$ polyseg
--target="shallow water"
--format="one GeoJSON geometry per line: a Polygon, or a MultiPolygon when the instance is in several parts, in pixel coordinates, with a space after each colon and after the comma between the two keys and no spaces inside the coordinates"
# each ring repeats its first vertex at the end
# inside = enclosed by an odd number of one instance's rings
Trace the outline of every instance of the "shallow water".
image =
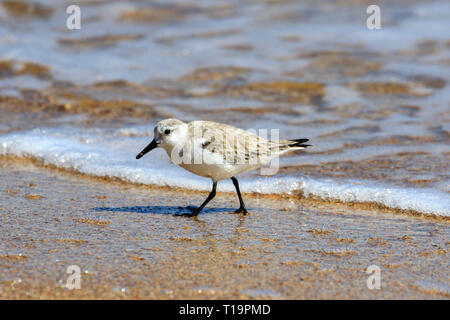
{"type": "MultiPolygon", "coordinates": [[[[147,4],[140,1],[81,1],[82,29],[70,31],[65,28],[65,8],[70,2],[32,1],[22,11],[4,2],[0,7],[0,154],[34,158],[56,166],[96,176],[114,177],[133,182],[206,190],[210,189],[210,182],[171,165],[163,151],[157,151],[138,162],[133,157],[151,140],[152,128],[159,119],[174,117],[184,120],[205,119],[226,123],[246,129],[279,129],[281,138],[309,138],[314,147],[281,160],[279,175],[261,178],[258,171],[242,175],[243,192],[280,193],[297,192],[307,197],[314,196],[333,201],[356,202],[375,202],[389,207],[445,216],[450,216],[449,154],[450,104],[449,78],[450,72],[450,5],[444,1],[399,1],[381,4],[382,28],[373,32],[365,26],[367,4],[358,4],[354,1],[256,1],[175,1],[147,4]]],[[[230,182],[219,183],[219,190],[233,190],[230,182]]]]}

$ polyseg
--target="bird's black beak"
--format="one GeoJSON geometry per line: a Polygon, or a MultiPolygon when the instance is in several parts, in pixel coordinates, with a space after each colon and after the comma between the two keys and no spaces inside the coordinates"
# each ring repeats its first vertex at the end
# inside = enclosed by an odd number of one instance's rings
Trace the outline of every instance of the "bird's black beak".
{"type": "Polygon", "coordinates": [[[139,159],[147,153],[149,152],[158,146],[158,144],[154,138],[151,143],[140,152],[136,157],[136,159],[139,159]]]}

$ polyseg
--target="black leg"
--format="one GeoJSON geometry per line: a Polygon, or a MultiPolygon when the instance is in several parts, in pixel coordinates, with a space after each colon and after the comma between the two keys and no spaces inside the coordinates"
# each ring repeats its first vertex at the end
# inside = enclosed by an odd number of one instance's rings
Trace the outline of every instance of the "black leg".
{"type": "Polygon", "coordinates": [[[213,182],[213,186],[212,190],[204,202],[196,209],[190,214],[187,215],[190,216],[194,216],[198,215],[199,212],[205,207],[207,203],[215,197],[216,193],[217,182],[213,182]]]}
{"type": "Polygon", "coordinates": [[[239,187],[238,181],[235,177],[231,177],[231,181],[232,180],[237,192],[240,204],[240,208],[235,211],[237,213],[241,213],[241,211],[244,215],[248,214],[247,209],[246,211],[245,205],[242,198],[239,187]]]}

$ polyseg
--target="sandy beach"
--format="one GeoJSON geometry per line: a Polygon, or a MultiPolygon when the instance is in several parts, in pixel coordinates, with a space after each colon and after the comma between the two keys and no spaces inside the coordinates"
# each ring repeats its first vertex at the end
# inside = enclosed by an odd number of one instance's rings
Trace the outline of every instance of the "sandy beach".
{"type": "Polygon", "coordinates": [[[379,30],[367,27],[369,1],[199,0],[138,1],[134,0],[79,1],[81,17],[79,30],[66,26],[68,1],[17,0],[0,2],[0,299],[450,299],[450,186],[450,2],[404,0],[380,2],[381,18],[379,30]],[[195,219],[179,216],[202,204],[211,189],[211,182],[174,165],[159,147],[138,161],[135,156],[153,140],[155,124],[170,117],[183,121],[208,120],[255,132],[269,139],[307,139],[312,146],[280,158],[273,176],[256,170],[236,175],[250,216],[232,213],[240,205],[230,178],[218,183],[217,195],[195,219]],[[71,289],[69,270],[80,270],[80,289],[71,289]]]}
{"type": "Polygon", "coordinates": [[[449,220],[404,215],[383,210],[370,210],[326,203],[246,195],[250,216],[244,216],[232,213],[238,203],[235,195],[222,193],[196,218],[177,217],[187,206],[200,204],[206,194],[106,181],[38,167],[28,162],[1,159],[0,170],[2,201],[0,209],[1,252],[0,261],[0,298],[7,299],[305,299],[449,299],[449,287],[442,280],[448,277],[449,220]],[[81,270],[81,289],[68,290],[66,283],[69,276],[66,272],[69,265],[78,265],[81,270]],[[368,290],[366,268],[372,265],[380,266],[381,289],[368,290]]]}

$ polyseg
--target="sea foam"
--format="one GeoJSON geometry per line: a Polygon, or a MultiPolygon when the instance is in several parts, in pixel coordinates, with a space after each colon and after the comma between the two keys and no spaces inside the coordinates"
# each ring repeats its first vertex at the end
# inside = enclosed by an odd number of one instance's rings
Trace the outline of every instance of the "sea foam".
{"type": "MultiPolygon", "coordinates": [[[[139,161],[135,159],[135,155],[150,142],[149,131],[139,127],[116,130],[106,129],[84,130],[77,128],[37,129],[0,136],[0,155],[12,155],[37,159],[51,165],[61,168],[72,170],[92,176],[118,178],[124,181],[160,186],[167,186],[198,190],[210,190],[211,182],[207,179],[196,176],[172,164],[163,150],[157,149],[139,161]]],[[[244,178],[240,179],[242,191],[266,194],[289,194],[297,192],[301,193],[306,197],[318,197],[326,200],[348,202],[374,202],[390,208],[408,210],[441,216],[450,216],[450,195],[439,190],[423,188],[412,188],[384,185],[374,181],[347,179],[340,180],[323,178],[319,179],[300,176],[275,175],[244,178]]],[[[234,187],[230,181],[219,182],[218,191],[234,192],[234,187]]]]}

